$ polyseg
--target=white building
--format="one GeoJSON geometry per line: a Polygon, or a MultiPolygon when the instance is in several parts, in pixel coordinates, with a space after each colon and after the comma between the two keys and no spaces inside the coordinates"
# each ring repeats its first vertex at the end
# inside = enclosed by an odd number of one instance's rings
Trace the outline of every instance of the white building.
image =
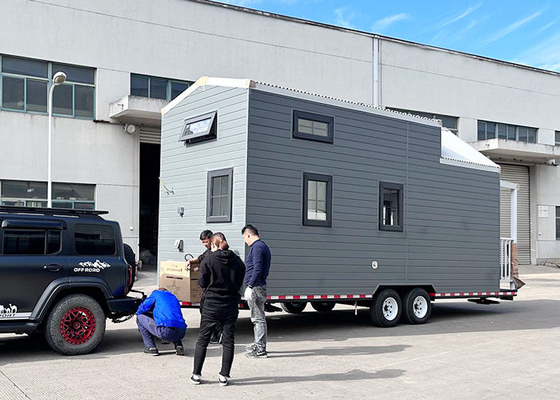
{"type": "MultiPolygon", "coordinates": [[[[560,260],[560,170],[552,161],[560,156],[560,115],[555,108],[560,98],[560,74],[449,50],[202,0],[99,0],[94,2],[83,0],[5,0],[0,3],[0,150],[0,200],[5,204],[46,205],[47,159],[47,95],[54,73],[62,69],[68,76],[67,82],[54,90],[53,147],[53,205],[110,210],[109,217],[120,222],[125,242],[155,251],[157,240],[157,204],[159,193],[165,193],[158,180],[160,109],[192,82],[203,75],[253,79],[326,95],[440,118],[445,126],[502,165],[503,179],[520,183],[518,241],[520,264],[560,260]]],[[[509,235],[507,196],[503,196],[503,236],[509,235]]]]}

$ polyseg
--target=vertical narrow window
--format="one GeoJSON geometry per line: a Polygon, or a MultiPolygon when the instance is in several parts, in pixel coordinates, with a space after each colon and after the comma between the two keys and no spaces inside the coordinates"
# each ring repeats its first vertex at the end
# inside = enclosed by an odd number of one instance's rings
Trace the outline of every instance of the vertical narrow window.
{"type": "Polygon", "coordinates": [[[308,173],[304,173],[303,202],[303,225],[310,226],[315,226],[332,227],[332,176],[308,173]]]}
{"type": "Polygon", "coordinates": [[[403,231],[403,206],[403,185],[394,183],[380,182],[379,193],[379,230],[396,231],[403,231]]]}
{"type": "Polygon", "coordinates": [[[206,213],[207,215],[206,222],[231,222],[232,218],[232,196],[233,170],[231,167],[230,169],[226,169],[208,172],[207,189],[207,202],[206,213]]]}
{"type": "Polygon", "coordinates": [[[482,121],[478,121],[478,140],[486,140],[486,122],[482,121]]]}
{"type": "Polygon", "coordinates": [[[555,144],[556,146],[560,146],[560,131],[555,131],[555,144]]]}
{"type": "Polygon", "coordinates": [[[333,143],[334,129],[334,117],[315,114],[294,110],[293,115],[293,137],[329,143],[333,143]]]}
{"type": "Polygon", "coordinates": [[[560,240],[560,206],[556,206],[556,240],[560,240]]]}

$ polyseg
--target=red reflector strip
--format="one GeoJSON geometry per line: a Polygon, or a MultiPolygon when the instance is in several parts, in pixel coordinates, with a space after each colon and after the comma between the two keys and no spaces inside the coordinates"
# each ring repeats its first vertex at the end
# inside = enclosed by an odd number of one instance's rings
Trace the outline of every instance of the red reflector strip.
{"type": "Polygon", "coordinates": [[[457,298],[464,297],[491,297],[512,296],[516,296],[518,292],[514,291],[496,291],[492,292],[450,292],[430,293],[429,296],[435,298],[448,298],[453,297],[457,298]]]}
{"type": "Polygon", "coordinates": [[[341,299],[365,299],[372,298],[374,295],[362,294],[350,294],[346,295],[336,294],[328,295],[322,294],[324,295],[303,295],[287,295],[267,296],[267,300],[318,300],[341,299]]]}

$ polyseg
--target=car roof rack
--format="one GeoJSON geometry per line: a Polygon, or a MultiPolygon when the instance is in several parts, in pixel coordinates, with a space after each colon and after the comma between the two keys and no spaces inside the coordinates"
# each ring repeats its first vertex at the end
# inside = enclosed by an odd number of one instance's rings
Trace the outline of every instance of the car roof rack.
{"type": "Polygon", "coordinates": [[[80,210],[70,209],[56,208],[34,207],[14,206],[4,205],[0,205],[0,213],[5,212],[14,213],[51,215],[72,216],[77,217],[84,216],[99,216],[104,214],[108,214],[108,211],[94,210],[80,210]]]}

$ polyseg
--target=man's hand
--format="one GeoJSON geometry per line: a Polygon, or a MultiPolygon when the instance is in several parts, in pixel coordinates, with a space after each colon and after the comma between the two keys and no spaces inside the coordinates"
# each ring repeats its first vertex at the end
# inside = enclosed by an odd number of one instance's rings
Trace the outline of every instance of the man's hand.
{"type": "Polygon", "coordinates": [[[251,300],[252,298],[253,293],[253,289],[249,287],[246,287],[244,294],[245,301],[246,300],[251,300]]]}
{"type": "Polygon", "coordinates": [[[185,270],[188,270],[186,271],[190,270],[191,262],[191,260],[187,260],[185,266],[185,270]]]}

